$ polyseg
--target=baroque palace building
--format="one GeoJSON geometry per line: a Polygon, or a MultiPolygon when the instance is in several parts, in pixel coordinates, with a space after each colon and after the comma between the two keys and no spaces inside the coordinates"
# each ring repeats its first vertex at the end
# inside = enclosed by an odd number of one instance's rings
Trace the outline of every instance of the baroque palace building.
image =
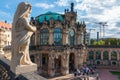
{"type": "Polygon", "coordinates": [[[66,75],[68,74],[75,69],[76,69],[82,66],[86,61],[86,40],[86,26],[84,21],[82,22],[77,22],[77,12],[74,11],[74,5],[75,4],[71,3],[71,10],[65,9],[64,14],[60,14],[51,12],[48,12],[44,14],[42,14],[34,18],[31,18],[31,22],[36,25],[37,29],[36,33],[32,36],[31,41],[30,52],[32,61],[33,61],[38,64],[38,69],[40,74],[45,74],[50,76],[61,75],[66,75]]]}
{"type": "Polygon", "coordinates": [[[89,47],[88,45],[87,54],[87,64],[93,65],[94,64],[98,66],[98,67],[107,68],[111,68],[112,69],[113,68],[120,69],[120,46],[118,45],[114,46],[110,45],[97,45],[99,46],[90,45],[89,47]]]}

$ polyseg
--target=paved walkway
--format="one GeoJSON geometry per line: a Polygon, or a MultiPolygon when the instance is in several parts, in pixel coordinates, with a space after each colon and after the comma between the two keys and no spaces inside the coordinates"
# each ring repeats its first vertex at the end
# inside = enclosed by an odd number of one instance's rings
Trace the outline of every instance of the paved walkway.
{"type": "Polygon", "coordinates": [[[108,69],[100,69],[98,70],[99,74],[100,80],[119,80],[116,75],[114,75],[111,73],[110,73],[108,69]]]}
{"type": "MultiPolygon", "coordinates": [[[[62,76],[54,78],[48,79],[51,80],[80,80],[79,77],[77,77],[75,78],[73,74],[69,74],[65,76],[62,76]]],[[[91,77],[90,75],[89,80],[96,80],[96,78],[92,76],[91,77]]],[[[82,80],[83,80],[83,79],[82,78],[82,80]]]]}

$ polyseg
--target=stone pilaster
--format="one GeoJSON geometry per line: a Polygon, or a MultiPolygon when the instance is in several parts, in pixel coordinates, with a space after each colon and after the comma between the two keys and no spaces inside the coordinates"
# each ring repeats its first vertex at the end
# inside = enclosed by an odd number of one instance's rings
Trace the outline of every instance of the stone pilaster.
{"type": "Polygon", "coordinates": [[[84,49],[84,53],[82,54],[84,54],[83,58],[83,62],[86,63],[87,61],[87,50],[84,49]]]}
{"type": "Polygon", "coordinates": [[[54,33],[53,29],[50,29],[49,32],[50,33],[49,37],[50,35],[49,39],[49,43],[51,46],[54,42],[54,33]]]}
{"type": "Polygon", "coordinates": [[[68,42],[69,39],[68,40],[69,37],[69,30],[64,30],[63,33],[63,45],[65,45],[69,43],[69,40],[68,42]]]}
{"type": "Polygon", "coordinates": [[[81,43],[81,38],[82,36],[80,32],[78,32],[77,37],[77,45],[80,45],[81,43]]]}
{"type": "Polygon", "coordinates": [[[65,41],[66,39],[66,44],[69,44],[69,31],[67,31],[66,34],[66,38],[65,41]]]}
{"type": "Polygon", "coordinates": [[[52,77],[55,75],[54,64],[54,57],[52,55],[48,55],[50,56],[47,58],[49,58],[48,63],[48,74],[51,78],[52,77]]]}
{"type": "Polygon", "coordinates": [[[79,69],[82,65],[83,64],[82,60],[82,56],[79,50],[78,55],[78,67],[79,69]]]}
{"type": "Polygon", "coordinates": [[[42,72],[42,54],[39,54],[38,65],[38,70],[41,75],[42,72]]]}
{"type": "Polygon", "coordinates": [[[66,75],[69,74],[69,52],[64,53],[61,57],[61,62],[62,60],[61,65],[61,71],[62,75],[66,75]]]}
{"type": "Polygon", "coordinates": [[[83,65],[85,56],[83,55],[85,54],[83,50],[80,52],[81,51],[76,52],[75,57],[75,63],[74,61],[75,65],[75,69],[77,69],[83,65]]]}

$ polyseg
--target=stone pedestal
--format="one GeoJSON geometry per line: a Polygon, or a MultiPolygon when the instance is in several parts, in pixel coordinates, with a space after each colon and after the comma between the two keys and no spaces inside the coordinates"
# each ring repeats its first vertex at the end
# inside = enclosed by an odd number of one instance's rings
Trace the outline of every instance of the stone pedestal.
{"type": "Polygon", "coordinates": [[[19,66],[19,65],[16,67],[11,67],[11,71],[15,74],[17,75],[25,73],[37,71],[37,65],[35,64],[31,65],[25,65],[19,66]]]}

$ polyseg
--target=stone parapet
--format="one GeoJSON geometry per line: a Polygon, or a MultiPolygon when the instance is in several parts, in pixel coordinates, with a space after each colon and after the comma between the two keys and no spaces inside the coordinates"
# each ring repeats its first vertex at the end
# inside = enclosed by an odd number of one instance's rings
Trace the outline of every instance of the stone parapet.
{"type": "MultiPolygon", "coordinates": [[[[17,69],[17,73],[21,73],[17,75],[10,70],[10,60],[6,59],[3,55],[0,55],[0,65],[1,65],[5,68],[7,72],[6,75],[8,75],[10,78],[10,80],[47,80],[47,79],[42,77],[38,74],[37,73],[37,68],[34,68],[38,66],[36,65],[35,65],[20,67],[21,66],[17,67],[16,71],[17,69]]],[[[0,76],[0,80],[6,80],[6,78],[3,79],[3,77],[1,78],[0,76]]]]}

